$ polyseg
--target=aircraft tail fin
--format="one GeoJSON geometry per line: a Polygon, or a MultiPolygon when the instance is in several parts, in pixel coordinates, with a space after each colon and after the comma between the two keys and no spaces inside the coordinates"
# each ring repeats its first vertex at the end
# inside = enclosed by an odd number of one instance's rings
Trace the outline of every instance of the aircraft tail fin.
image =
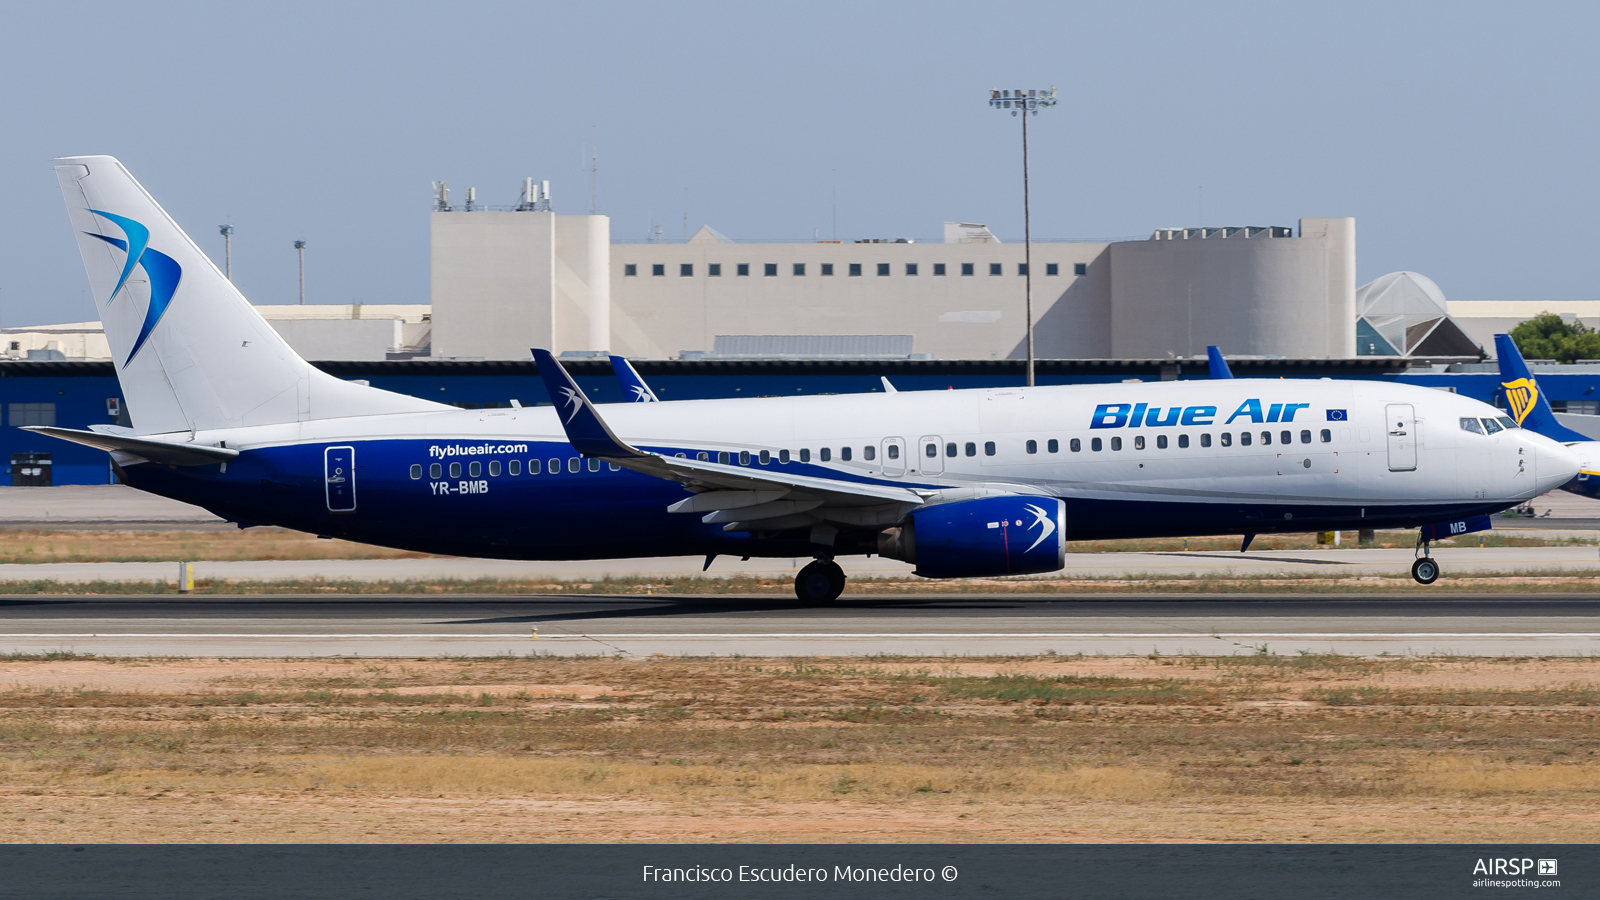
{"type": "Polygon", "coordinates": [[[294,352],[118,160],[107,155],[55,159],[56,172],[136,433],[155,434],[294,422],[312,419],[443,409],[443,405],[340,380],[312,367],[294,352]]]}
{"type": "Polygon", "coordinates": [[[1519,426],[1558,441],[1567,442],[1592,440],[1586,436],[1560,424],[1525,360],[1508,334],[1495,334],[1495,344],[1503,389],[1509,410],[1519,426]]]}
{"type": "Polygon", "coordinates": [[[1232,379],[1233,376],[1218,346],[1210,344],[1207,349],[1209,373],[1211,379],[1232,379]]]}
{"type": "Polygon", "coordinates": [[[625,357],[618,355],[609,356],[616,377],[621,384],[627,402],[658,402],[658,398],[625,357]]]}

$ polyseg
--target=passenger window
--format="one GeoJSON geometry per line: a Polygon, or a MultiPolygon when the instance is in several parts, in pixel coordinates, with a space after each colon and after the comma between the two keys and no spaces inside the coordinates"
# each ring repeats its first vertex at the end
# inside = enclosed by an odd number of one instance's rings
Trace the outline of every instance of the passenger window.
{"type": "Polygon", "coordinates": [[[702,451],[696,454],[697,461],[709,461],[710,458],[708,452],[702,451]]]}
{"type": "Polygon", "coordinates": [[[589,472],[596,472],[600,471],[601,461],[597,458],[589,458],[587,461],[587,467],[589,472]]]}
{"type": "Polygon", "coordinates": [[[610,471],[614,472],[621,471],[621,466],[615,463],[607,462],[607,467],[610,471]]]}
{"type": "Polygon", "coordinates": [[[481,463],[474,461],[469,464],[468,471],[469,477],[474,478],[480,477],[481,473],[481,463]]]}
{"type": "Polygon", "coordinates": [[[531,475],[541,474],[543,470],[541,459],[530,459],[528,462],[528,473],[531,475]]]}
{"type": "Polygon", "coordinates": [[[1139,450],[1145,449],[1146,445],[1145,437],[1142,434],[1134,437],[1134,449],[1139,450]]]}
{"type": "Polygon", "coordinates": [[[550,458],[548,461],[548,466],[547,471],[551,474],[558,474],[561,472],[562,466],[561,460],[557,458],[550,458]]]}
{"type": "Polygon", "coordinates": [[[1261,443],[1263,446],[1272,444],[1272,433],[1267,431],[1261,432],[1261,443]]]}
{"type": "Polygon", "coordinates": [[[501,462],[497,461],[490,461],[488,468],[488,472],[491,477],[499,476],[501,473],[501,462]]]}
{"type": "Polygon", "coordinates": [[[1188,434],[1180,434],[1178,437],[1178,448],[1183,449],[1190,447],[1190,440],[1188,434]]]}
{"type": "Polygon", "coordinates": [[[766,450],[759,451],[758,460],[761,465],[769,465],[771,460],[770,451],[766,450]]]}
{"type": "Polygon", "coordinates": [[[449,467],[449,473],[451,478],[460,478],[462,469],[460,462],[452,462],[449,467]]]}
{"type": "Polygon", "coordinates": [[[726,451],[719,451],[717,454],[717,463],[726,465],[729,461],[729,453],[726,451]]]}
{"type": "Polygon", "coordinates": [[[872,445],[867,445],[863,447],[863,459],[870,461],[874,459],[876,454],[875,449],[872,445]]]}
{"type": "Polygon", "coordinates": [[[749,451],[740,451],[738,457],[739,465],[744,466],[750,465],[751,457],[749,451]]]}
{"type": "Polygon", "coordinates": [[[1300,442],[1303,444],[1307,444],[1312,442],[1312,436],[1310,430],[1302,430],[1300,434],[1300,442]]]}
{"type": "Polygon", "coordinates": [[[925,456],[930,459],[938,457],[938,446],[934,443],[929,443],[925,445],[925,456]]]}
{"type": "Polygon", "coordinates": [[[989,442],[985,442],[984,447],[985,456],[996,456],[996,446],[995,442],[991,441],[989,442]]]}
{"type": "Polygon", "coordinates": [[[1291,431],[1283,431],[1279,434],[1280,443],[1285,445],[1293,443],[1293,436],[1291,431]]]}
{"type": "Polygon", "coordinates": [[[945,448],[947,457],[954,457],[958,455],[957,443],[952,442],[947,443],[945,448]]]}
{"type": "Polygon", "coordinates": [[[829,462],[831,459],[831,449],[826,447],[819,449],[819,461],[824,462],[829,462]]]}
{"type": "Polygon", "coordinates": [[[1232,438],[1231,433],[1223,432],[1220,436],[1220,446],[1227,447],[1232,445],[1232,438]]]}
{"type": "Polygon", "coordinates": [[[1038,450],[1038,445],[1036,440],[1029,439],[1025,445],[1026,453],[1031,454],[1036,454],[1038,450]]]}
{"type": "Polygon", "coordinates": [[[1203,449],[1212,446],[1212,441],[1210,433],[1202,433],[1200,436],[1200,445],[1203,449]]]}
{"type": "Polygon", "coordinates": [[[976,455],[976,444],[973,442],[966,442],[965,447],[965,455],[968,457],[972,457],[976,455]]]}
{"type": "Polygon", "coordinates": [[[1050,439],[1047,443],[1047,452],[1051,453],[1055,453],[1059,452],[1060,445],[1058,439],[1050,439]]]}
{"type": "Polygon", "coordinates": [[[1252,442],[1252,435],[1248,432],[1243,432],[1240,436],[1240,446],[1250,446],[1252,442]]]}
{"type": "Polygon", "coordinates": [[[1121,451],[1123,442],[1121,437],[1112,437],[1110,442],[1111,450],[1116,451],[1121,451]]]}
{"type": "Polygon", "coordinates": [[[432,463],[429,468],[429,475],[431,479],[439,479],[442,475],[442,466],[438,463],[432,463]]]}
{"type": "Polygon", "coordinates": [[[811,451],[807,448],[802,448],[799,452],[799,459],[801,463],[810,463],[811,451]]]}
{"type": "Polygon", "coordinates": [[[1095,452],[1100,452],[1103,447],[1101,438],[1097,437],[1091,439],[1091,450],[1095,452]]]}
{"type": "Polygon", "coordinates": [[[1069,448],[1071,452],[1081,452],[1081,439],[1074,438],[1069,440],[1069,448]]]}
{"type": "Polygon", "coordinates": [[[788,464],[791,460],[791,455],[789,450],[785,449],[781,449],[779,452],[778,457],[780,464],[788,464]]]}
{"type": "Polygon", "coordinates": [[[1156,444],[1158,449],[1168,449],[1168,440],[1167,435],[1157,435],[1156,444]]]}
{"type": "Polygon", "coordinates": [[[1459,420],[1460,426],[1462,430],[1483,435],[1484,431],[1478,419],[1473,417],[1461,417],[1459,420]]]}
{"type": "Polygon", "coordinates": [[[887,449],[887,454],[889,459],[898,459],[900,455],[898,445],[890,445],[887,449]]]}
{"type": "Polygon", "coordinates": [[[683,459],[687,458],[685,453],[679,452],[674,454],[675,458],[683,459]]]}
{"type": "Polygon", "coordinates": [[[507,463],[508,474],[511,476],[517,476],[521,474],[521,460],[513,459],[507,463]]]}
{"type": "Polygon", "coordinates": [[[1326,443],[1331,442],[1331,429],[1321,429],[1320,434],[1321,442],[1326,443]]]}
{"type": "Polygon", "coordinates": [[[1504,430],[1495,419],[1489,418],[1483,418],[1483,423],[1487,434],[1493,434],[1498,432],[1504,430]]]}
{"type": "Polygon", "coordinates": [[[841,447],[840,456],[841,461],[852,461],[852,448],[848,446],[841,447]]]}
{"type": "Polygon", "coordinates": [[[567,469],[569,473],[576,474],[580,472],[581,468],[581,459],[578,457],[568,458],[567,469]]]}
{"type": "Polygon", "coordinates": [[[413,464],[410,468],[410,478],[414,480],[419,480],[422,475],[422,468],[421,464],[413,464]]]}

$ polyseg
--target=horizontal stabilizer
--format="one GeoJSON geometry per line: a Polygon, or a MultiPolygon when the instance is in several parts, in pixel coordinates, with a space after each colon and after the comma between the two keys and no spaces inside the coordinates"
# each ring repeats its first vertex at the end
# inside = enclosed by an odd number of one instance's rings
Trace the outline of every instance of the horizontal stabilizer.
{"type": "Polygon", "coordinates": [[[108,451],[121,451],[133,454],[154,462],[176,466],[213,465],[226,462],[240,455],[238,450],[206,445],[190,444],[48,426],[23,426],[25,430],[108,451]]]}

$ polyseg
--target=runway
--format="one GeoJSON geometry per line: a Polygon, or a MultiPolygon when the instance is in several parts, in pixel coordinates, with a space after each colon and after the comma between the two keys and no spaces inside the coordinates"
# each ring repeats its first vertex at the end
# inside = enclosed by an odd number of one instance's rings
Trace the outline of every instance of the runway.
{"type": "Polygon", "coordinates": [[[119,657],[408,657],[524,655],[711,656],[967,656],[1061,654],[1114,655],[1212,655],[1328,653],[1363,656],[1569,656],[1600,654],[1600,596],[1477,596],[1440,594],[1432,597],[1332,596],[1097,596],[1053,597],[958,595],[849,598],[829,608],[805,608],[775,597],[628,597],[462,596],[312,597],[239,595],[189,598],[33,596],[0,600],[0,653],[41,653],[61,651],[119,657]]]}

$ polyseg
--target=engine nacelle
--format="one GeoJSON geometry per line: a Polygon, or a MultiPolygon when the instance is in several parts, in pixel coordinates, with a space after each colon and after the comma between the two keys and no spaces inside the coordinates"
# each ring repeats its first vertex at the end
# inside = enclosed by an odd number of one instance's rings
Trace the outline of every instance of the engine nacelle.
{"type": "Polygon", "coordinates": [[[1044,573],[1060,570],[1065,565],[1064,504],[1057,498],[1017,496],[981,498],[927,507],[913,511],[902,525],[879,534],[878,552],[882,556],[916,564],[916,575],[932,578],[976,577],[1044,573]]]}

